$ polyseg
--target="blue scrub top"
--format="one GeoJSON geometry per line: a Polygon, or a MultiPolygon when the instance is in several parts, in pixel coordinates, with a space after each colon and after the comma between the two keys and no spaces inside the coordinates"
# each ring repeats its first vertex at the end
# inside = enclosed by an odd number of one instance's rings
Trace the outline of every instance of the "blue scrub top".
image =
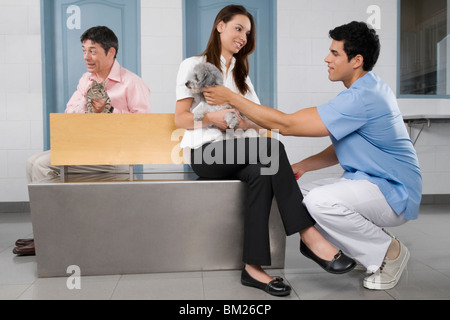
{"type": "Polygon", "coordinates": [[[418,159],[412,142],[408,134],[394,94],[390,88],[376,74],[369,72],[327,104],[318,107],[319,114],[323,122],[331,134],[331,139],[340,163],[344,171],[344,178],[356,180],[367,180],[377,185],[394,211],[398,214],[404,214],[404,218],[408,220],[417,219],[422,195],[422,179],[418,159]]]}

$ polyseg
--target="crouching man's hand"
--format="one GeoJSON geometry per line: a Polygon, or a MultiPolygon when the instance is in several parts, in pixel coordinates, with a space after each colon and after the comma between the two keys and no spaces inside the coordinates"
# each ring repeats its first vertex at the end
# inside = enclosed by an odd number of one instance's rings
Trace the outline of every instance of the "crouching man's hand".
{"type": "Polygon", "coordinates": [[[234,93],[229,89],[223,86],[215,86],[215,87],[203,89],[203,93],[206,100],[209,105],[213,105],[222,106],[229,105],[230,98],[234,93]]]}

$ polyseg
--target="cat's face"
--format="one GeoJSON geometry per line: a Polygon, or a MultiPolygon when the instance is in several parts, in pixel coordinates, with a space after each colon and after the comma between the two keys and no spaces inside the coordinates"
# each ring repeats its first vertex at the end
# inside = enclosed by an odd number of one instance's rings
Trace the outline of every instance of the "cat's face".
{"type": "Polygon", "coordinates": [[[100,83],[95,81],[93,81],[91,87],[91,95],[94,96],[98,97],[102,97],[104,96],[106,92],[105,85],[104,83],[100,83]]]}
{"type": "Polygon", "coordinates": [[[106,76],[108,75],[113,64],[114,63],[115,49],[111,48],[107,54],[100,44],[92,42],[91,40],[86,40],[83,44],[83,54],[87,69],[88,72],[97,74],[99,76],[106,76]]]}

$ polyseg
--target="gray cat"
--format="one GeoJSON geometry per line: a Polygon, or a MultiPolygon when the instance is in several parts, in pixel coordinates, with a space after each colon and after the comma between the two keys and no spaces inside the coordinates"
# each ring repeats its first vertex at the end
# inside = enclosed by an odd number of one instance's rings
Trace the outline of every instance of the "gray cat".
{"type": "Polygon", "coordinates": [[[87,109],[86,113],[95,113],[95,112],[92,105],[92,100],[95,99],[100,99],[105,101],[106,102],[105,107],[102,113],[110,113],[111,111],[111,101],[106,91],[105,84],[104,82],[100,83],[94,80],[92,83],[91,87],[88,92],[86,97],[87,101],[87,109]]]}

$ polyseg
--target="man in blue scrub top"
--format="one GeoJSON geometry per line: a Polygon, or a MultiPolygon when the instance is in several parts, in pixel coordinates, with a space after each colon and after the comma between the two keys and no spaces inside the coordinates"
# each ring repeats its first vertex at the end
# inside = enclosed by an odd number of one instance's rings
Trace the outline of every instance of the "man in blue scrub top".
{"type": "MultiPolygon", "coordinates": [[[[357,260],[373,274],[364,279],[363,284],[365,288],[385,290],[392,288],[397,284],[409,258],[409,250],[399,241],[381,228],[398,226],[418,217],[422,188],[422,179],[417,156],[407,132],[393,92],[372,70],[378,59],[380,51],[379,36],[363,22],[353,22],[330,31],[332,42],[329,54],[326,58],[330,81],[342,81],[347,89],[326,104],[313,108],[303,109],[293,114],[286,114],[270,108],[258,106],[222,87],[207,89],[205,93],[208,103],[218,105],[231,104],[254,122],[267,129],[278,129],[281,135],[307,137],[331,137],[332,145],[320,153],[292,165],[294,173],[300,177],[307,172],[322,169],[339,163],[344,170],[343,177],[323,180],[301,187],[305,195],[304,203],[315,220],[317,229],[334,245],[357,260]]],[[[313,244],[307,244],[313,250],[313,244]]]]}

